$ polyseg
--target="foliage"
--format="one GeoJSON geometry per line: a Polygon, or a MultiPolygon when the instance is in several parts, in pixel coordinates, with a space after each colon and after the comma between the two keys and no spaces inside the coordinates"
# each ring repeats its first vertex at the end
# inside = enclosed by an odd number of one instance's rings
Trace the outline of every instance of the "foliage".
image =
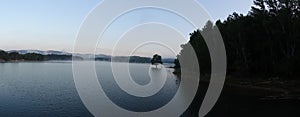
{"type": "Polygon", "coordinates": [[[158,64],[163,64],[162,59],[162,57],[160,55],[156,54],[152,56],[154,57],[151,59],[151,64],[155,64],[160,63],[158,64]]]}
{"type": "Polygon", "coordinates": [[[174,62],[175,65],[174,68],[180,68],[180,63],[178,59],[175,59],[174,62]]]}
{"type": "Polygon", "coordinates": [[[9,56],[9,60],[22,60],[23,59],[23,55],[22,55],[17,52],[12,52],[8,54],[9,56]]]}
{"type": "MultiPolygon", "coordinates": [[[[17,52],[12,52],[8,53],[2,50],[0,50],[0,60],[9,61],[37,61],[54,60],[72,60],[72,55],[54,55],[56,54],[49,55],[45,55],[34,53],[20,54],[17,52]]],[[[80,57],[75,57],[77,56],[73,57],[74,58],[77,60],[82,60],[82,58],[80,57]]]]}
{"type": "Polygon", "coordinates": [[[51,55],[46,55],[44,56],[44,60],[72,60],[72,55],[63,55],[49,54],[51,55]]]}
{"type": "Polygon", "coordinates": [[[44,56],[40,54],[32,53],[27,53],[29,54],[24,54],[23,57],[24,60],[33,61],[40,61],[44,60],[44,56]]]}
{"type": "Polygon", "coordinates": [[[9,58],[8,53],[2,50],[0,50],[0,59],[3,59],[1,60],[7,61],[9,58]]]}
{"type": "Polygon", "coordinates": [[[151,61],[150,58],[137,56],[130,56],[129,61],[131,63],[149,63],[151,61]]]}
{"type": "MultiPolygon", "coordinates": [[[[232,75],[239,75],[246,76],[255,75],[271,77],[279,76],[288,77],[297,77],[300,64],[300,24],[300,0],[255,0],[254,5],[249,13],[245,16],[240,14],[234,13],[228,17],[225,21],[217,21],[215,25],[210,22],[207,23],[205,27],[201,30],[194,31],[191,35],[189,43],[193,46],[197,55],[200,66],[202,72],[206,73],[210,73],[210,60],[208,50],[203,38],[204,34],[210,34],[209,32],[217,31],[216,26],[219,28],[225,44],[228,60],[228,73],[232,75]]],[[[181,46],[182,50],[178,56],[179,58],[185,55],[188,51],[186,48],[187,43],[181,46]]]]}

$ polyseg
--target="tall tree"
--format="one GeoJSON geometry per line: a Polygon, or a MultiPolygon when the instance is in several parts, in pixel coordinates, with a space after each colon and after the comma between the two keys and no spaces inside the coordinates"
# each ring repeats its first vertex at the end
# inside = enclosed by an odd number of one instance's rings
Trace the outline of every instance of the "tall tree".
{"type": "Polygon", "coordinates": [[[162,57],[160,55],[156,54],[152,56],[154,57],[151,59],[151,63],[152,65],[156,65],[156,69],[158,64],[163,64],[162,59],[162,57]]]}

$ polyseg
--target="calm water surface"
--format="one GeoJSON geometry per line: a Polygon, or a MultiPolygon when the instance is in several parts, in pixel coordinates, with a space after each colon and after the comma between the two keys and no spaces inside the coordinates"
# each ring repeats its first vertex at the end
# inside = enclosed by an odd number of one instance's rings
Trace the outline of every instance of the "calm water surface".
{"type": "MultiPolygon", "coordinates": [[[[48,62],[36,63],[32,63],[0,63],[0,117],[12,117],[29,116],[27,117],[41,116],[45,117],[50,116],[92,116],[82,103],[77,93],[72,74],[72,62],[48,62]]],[[[126,98],[132,99],[129,95],[119,90],[119,87],[113,85],[109,85],[109,82],[113,82],[111,72],[101,72],[99,75],[103,76],[102,84],[106,84],[107,93],[113,97],[121,96],[124,98],[113,98],[119,106],[123,106],[128,109],[143,109],[135,111],[140,111],[158,108],[155,106],[164,106],[161,104],[167,103],[172,96],[177,91],[179,83],[177,78],[172,73],[172,69],[168,69],[164,72],[167,72],[168,76],[166,83],[162,91],[159,92],[160,95],[154,95],[155,99],[160,99],[155,103],[144,108],[137,104],[132,102],[137,99],[131,100],[127,100],[126,98]]],[[[144,85],[150,82],[149,78],[145,77],[143,70],[149,70],[149,64],[131,64],[130,67],[132,76],[135,82],[141,85],[144,85]]],[[[98,70],[111,70],[105,68],[110,64],[105,62],[96,62],[96,66],[98,70]]],[[[139,100],[146,102],[150,100],[139,100]]]]}

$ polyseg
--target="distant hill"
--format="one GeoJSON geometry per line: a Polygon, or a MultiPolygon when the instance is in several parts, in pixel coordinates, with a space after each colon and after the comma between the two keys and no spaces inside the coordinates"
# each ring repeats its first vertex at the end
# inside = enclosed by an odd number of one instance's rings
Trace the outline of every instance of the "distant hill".
{"type": "Polygon", "coordinates": [[[150,63],[151,59],[151,58],[136,56],[114,56],[116,57],[112,57],[111,61],[116,62],[123,62],[138,63],[150,63]]]}
{"type": "MultiPolygon", "coordinates": [[[[97,55],[92,54],[88,54],[72,53],[60,51],[50,50],[46,51],[38,50],[12,50],[6,51],[0,50],[0,62],[7,61],[17,60],[18,61],[39,61],[58,60],[72,60],[72,58],[76,60],[87,60],[106,61],[122,62],[139,63],[149,63],[151,62],[151,58],[147,57],[135,56],[113,56],[102,54],[95,54],[97,55]]],[[[174,63],[175,58],[165,58],[161,60],[164,62],[162,63],[174,63]]]]}
{"type": "Polygon", "coordinates": [[[50,50],[46,51],[38,50],[11,50],[6,52],[9,52],[7,53],[18,52],[19,54],[23,54],[34,53],[44,55],[72,55],[72,53],[65,52],[61,51],[50,50]]]}
{"type": "MultiPolygon", "coordinates": [[[[106,61],[121,62],[137,63],[151,63],[151,58],[149,57],[133,56],[115,56],[113,57],[109,56],[105,56],[99,57],[99,56],[95,58],[95,60],[100,61],[106,61]]],[[[174,60],[176,59],[170,58],[165,58],[167,59],[162,59],[163,63],[174,63],[174,60]]]]}
{"type": "Polygon", "coordinates": [[[32,50],[16,50],[6,51],[0,50],[0,62],[13,61],[40,61],[57,60],[73,60],[71,59],[79,60],[83,60],[83,58],[76,56],[72,56],[72,54],[66,52],[56,51],[50,51],[32,50]]]}

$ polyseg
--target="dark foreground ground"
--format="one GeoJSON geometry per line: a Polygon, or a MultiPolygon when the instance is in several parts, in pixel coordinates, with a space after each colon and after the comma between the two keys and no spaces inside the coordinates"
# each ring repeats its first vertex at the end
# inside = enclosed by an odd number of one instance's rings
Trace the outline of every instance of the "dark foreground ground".
{"type": "MultiPolygon", "coordinates": [[[[208,113],[207,117],[300,117],[300,100],[299,81],[281,81],[277,79],[271,79],[269,80],[257,80],[254,82],[250,80],[227,80],[226,84],[223,89],[223,91],[217,103],[213,109],[208,113]]],[[[181,117],[196,117],[198,113],[200,105],[207,90],[208,82],[200,82],[199,88],[196,99],[195,99],[190,107],[181,117]]]]}

